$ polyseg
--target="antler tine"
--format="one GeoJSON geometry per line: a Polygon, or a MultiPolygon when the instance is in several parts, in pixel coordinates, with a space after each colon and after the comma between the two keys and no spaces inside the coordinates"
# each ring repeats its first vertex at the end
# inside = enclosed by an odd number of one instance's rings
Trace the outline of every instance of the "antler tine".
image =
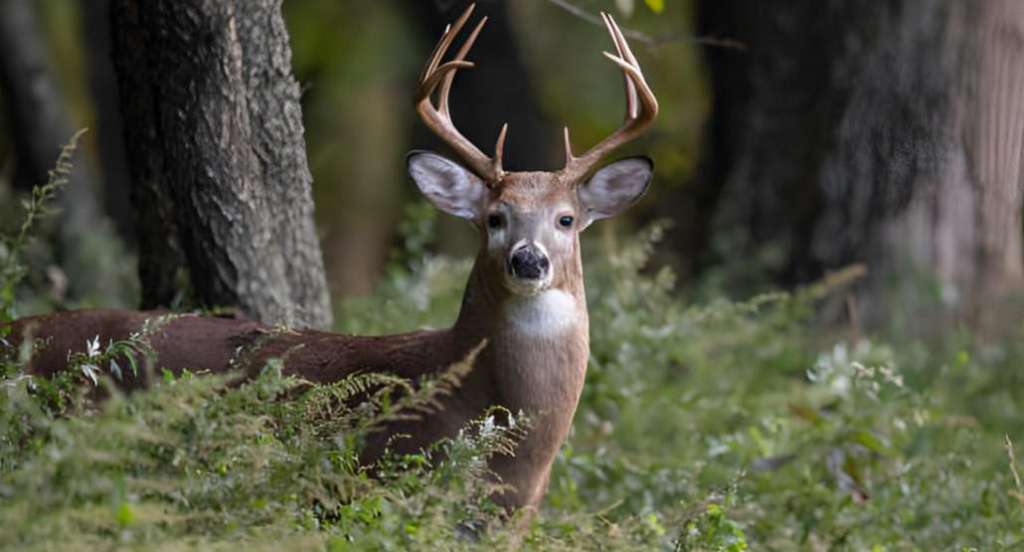
{"type": "MultiPolygon", "coordinates": [[[[439,93],[439,111],[450,120],[449,102],[448,102],[450,90],[455,76],[456,71],[450,71],[442,81],[439,93]]],[[[454,61],[463,61],[475,42],[480,32],[488,20],[485,15],[480,21],[463,44],[455,56],[454,61]]]]}
{"type": "Polygon", "coordinates": [[[494,171],[499,174],[503,173],[502,163],[504,148],[508,126],[507,122],[503,124],[498,136],[495,148],[495,155],[492,166],[494,171]]]}
{"type": "MultiPolygon", "coordinates": [[[[614,23],[609,15],[602,12],[601,16],[610,35],[612,36],[618,56],[638,68],[639,64],[633,55],[620,30],[614,23]]],[[[628,119],[637,117],[637,95],[636,88],[632,81],[628,76],[623,74],[627,104],[625,118],[628,119]]]]}
{"type": "Polygon", "coordinates": [[[601,13],[602,18],[615,46],[618,55],[603,51],[604,56],[621,68],[626,84],[626,106],[625,121],[620,128],[579,157],[573,156],[568,127],[564,132],[566,160],[565,167],[558,173],[564,182],[577,183],[606,155],[619,146],[634,139],[651,126],[658,111],[657,99],[646,82],[639,64],[617,24],[609,14],[601,13]]]}
{"type": "Polygon", "coordinates": [[[453,41],[471,15],[475,8],[475,3],[469,5],[462,15],[458,18],[454,24],[446,25],[445,29],[439,42],[437,43],[422,72],[419,80],[422,82],[432,73],[436,70],[441,60],[453,41]]]}
{"type": "Polygon", "coordinates": [[[451,118],[448,99],[454,76],[458,69],[471,67],[475,64],[464,60],[487,20],[486,16],[479,22],[451,61],[441,63],[456,36],[461,30],[474,10],[475,4],[471,4],[463,13],[454,24],[448,27],[433,51],[420,77],[416,98],[416,110],[428,128],[445,141],[473,172],[479,176],[490,186],[501,180],[504,174],[502,167],[502,155],[507,127],[507,123],[501,130],[497,144],[495,158],[489,158],[459,132],[451,118]],[[434,105],[432,98],[439,85],[438,106],[434,105]]]}

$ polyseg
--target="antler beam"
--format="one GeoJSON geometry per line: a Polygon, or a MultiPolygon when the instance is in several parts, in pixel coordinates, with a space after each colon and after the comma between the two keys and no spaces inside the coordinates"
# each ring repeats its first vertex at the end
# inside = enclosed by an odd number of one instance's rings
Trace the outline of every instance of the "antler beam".
{"type": "Polygon", "coordinates": [[[626,101],[625,121],[620,128],[578,158],[573,155],[568,126],[564,130],[566,165],[559,173],[563,182],[578,183],[599,163],[602,158],[616,148],[634,139],[650,127],[658,111],[658,101],[645,80],[639,63],[629,47],[623,34],[611,16],[602,12],[601,16],[616,48],[617,55],[606,52],[602,53],[622,69],[625,81],[626,101]]]}
{"type": "Polygon", "coordinates": [[[425,124],[451,147],[473,172],[491,186],[500,181],[505,173],[502,167],[502,157],[507,129],[507,122],[501,129],[496,145],[494,159],[488,157],[458,131],[452,120],[449,108],[449,94],[457,69],[474,67],[474,63],[464,60],[487,20],[482,18],[461,47],[452,61],[441,62],[455,38],[472,14],[476,4],[471,4],[453,25],[448,26],[433,51],[420,76],[416,97],[416,109],[425,124]],[[439,85],[438,104],[434,105],[432,98],[439,85]]]}

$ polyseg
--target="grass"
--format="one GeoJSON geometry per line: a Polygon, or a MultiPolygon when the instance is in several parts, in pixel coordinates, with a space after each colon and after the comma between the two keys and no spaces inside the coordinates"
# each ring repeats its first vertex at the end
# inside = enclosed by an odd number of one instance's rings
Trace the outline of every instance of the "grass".
{"type": "MultiPolygon", "coordinates": [[[[227,387],[222,377],[167,377],[150,390],[91,404],[82,393],[92,385],[82,366],[99,365],[104,350],[75,359],[67,377],[48,383],[23,376],[25,353],[6,349],[0,369],[0,550],[184,549],[353,550],[476,550],[518,546],[535,550],[1008,550],[1024,547],[1024,500],[1019,449],[1023,441],[1024,327],[1009,328],[1004,339],[981,338],[960,327],[926,340],[892,332],[853,339],[819,326],[815,314],[820,300],[843,292],[842,277],[792,294],[772,293],[737,302],[721,298],[688,305],[673,292],[673,274],[645,266],[661,231],[655,225],[608,254],[586,256],[593,356],[572,434],[558,456],[543,509],[537,519],[505,521],[487,498],[486,457],[514,444],[518,434],[483,417],[457,437],[419,455],[388,458],[371,478],[355,461],[363,436],[394,408],[381,395],[367,406],[347,407],[344,399],[361,390],[404,386],[402,381],[373,375],[300,391],[301,382],[282,376],[279,363],[270,363],[258,378],[240,387],[227,387]]],[[[342,331],[383,332],[448,324],[455,313],[468,264],[427,254],[422,237],[430,232],[430,214],[416,209],[404,254],[398,254],[377,295],[340,306],[342,331]]],[[[437,388],[413,395],[411,404],[426,405],[437,388]]],[[[144,352],[140,342],[120,345],[144,352]]]]}

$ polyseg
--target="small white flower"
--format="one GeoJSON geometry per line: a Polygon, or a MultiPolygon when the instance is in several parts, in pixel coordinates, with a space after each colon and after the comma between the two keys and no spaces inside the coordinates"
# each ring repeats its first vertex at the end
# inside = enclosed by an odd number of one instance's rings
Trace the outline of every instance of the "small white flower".
{"type": "Polygon", "coordinates": [[[492,435],[496,433],[496,427],[495,420],[493,415],[489,415],[484,419],[480,429],[480,433],[481,437],[487,437],[492,435]]]}
{"type": "Polygon", "coordinates": [[[83,374],[90,379],[94,386],[98,384],[98,376],[100,373],[100,369],[98,366],[91,364],[83,364],[80,368],[83,374]]]}
{"type": "Polygon", "coordinates": [[[90,358],[94,358],[100,355],[100,351],[99,336],[97,335],[91,340],[87,340],[87,356],[90,358]]]}

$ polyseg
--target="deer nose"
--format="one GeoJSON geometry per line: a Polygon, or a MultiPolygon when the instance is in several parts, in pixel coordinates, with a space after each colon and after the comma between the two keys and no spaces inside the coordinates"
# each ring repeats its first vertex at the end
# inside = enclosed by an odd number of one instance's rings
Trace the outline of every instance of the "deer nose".
{"type": "Polygon", "coordinates": [[[513,252],[509,260],[508,267],[511,274],[518,278],[530,280],[535,280],[540,279],[545,276],[550,267],[550,263],[546,255],[536,247],[532,245],[524,245],[513,252]]]}

